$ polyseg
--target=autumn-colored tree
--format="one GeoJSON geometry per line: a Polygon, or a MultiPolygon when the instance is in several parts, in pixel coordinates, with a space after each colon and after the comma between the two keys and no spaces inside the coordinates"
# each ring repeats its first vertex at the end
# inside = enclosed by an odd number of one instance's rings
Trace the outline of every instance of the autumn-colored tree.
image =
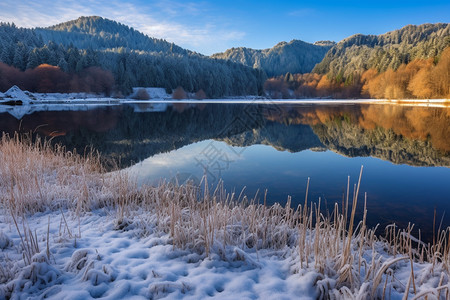
{"type": "Polygon", "coordinates": [[[34,69],[25,71],[25,74],[28,80],[27,84],[28,86],[28,90],[34,91],[42,93],[61,92],[67,92],[69,89],[69,83],[70,77],[58,67],[47,64],[42,64],[34,69]]]}
{"type": "Polygon", "coordinates": [[[433,80],[436,86],[436,93],[438,97],[450,99],[450,47],[447,47],[442,53],[437,65],[434,69],[434,73],[433,80]]]}
{"type": "Polygon", "coordinates": [[[362,76],[361,77],[362,88],[361,89],[361,96],[364,97],[370,98],[371,96],[369,89],[369,84],[377,75],[378,77],[378,71],[375,69],[371,68],[363,72],[362,76]]]}
{"type": "Polygon", "coordinates": [[[195,94],[195,98],[199,100],[202,100],[207,98],[206,94],[203,89],[198,90],[195,94]]]}
{"type": "Polygon", "coordinates": [[[298,98],[318,97],[317,96],[317,86],[322,77],[323,76],[318,74],[312,73],[308,73],[304,74],[298,74],[294,75],[295,80],[296,84],[294,85],[295,87],[294,95],[298,98]]]}
{"type": "Polygon", "coordinates": [[[416,75],[412,78],[408,85],[408,90],[410,90],[415,97],[420,98],[426,99],[432,97],[434,92],[432,78],[432,68],[433,67],[429,66],[418,71],[416,75]]]}
{"type": "Polygon", "coordinates": [[[286,84],[284,80],[276,78],[272,78],[265,81],[264,85],[264,89],[269,96],[273,98],[283,98],[288,95],[288,92],[286,84]]]}
{"type": "Polygon", "coordinates": [[[331,96],[333,92],[333,84],[331,80],[326,76],[322,76],[316,87],[317,91],[317,95],[320,97],[324,97],[331,96]]]}
{"type": "Polygon", "coordinates": [[[8,65],[1,62],[0,63],[0,91],[3,92],[7,91],[11,86],[16,85],[22,89],[24,89],[24,74],[19,69],[9,66],[8,65]]]}
{"type": "Polygon", "coordinates": [[[0,63],[0,91],[5,91],[13,85],[16,85],[23,90],[27,90],[33,92],[40,92],[44,93],[59,92],[63,93],[68,92],[87,92],[102,93],[109,95],[114,85],[114,79],[112,73],[101,69],[97,67],[91,67],[84,70],[79,74],[69,74],[62,71],[59,67],[46,64],[40,65],[34,69],[29,69],[23,72],[16,68],[0,63]]]}
{"type": "Polygon", "coordinates": [[[149,100],[150,98],[150,96],[146,90],[147,89],[141,88],[139,89],[138,89],[136,93],[133,97],[134,99],[141,100],[149,100]]]}
{"type": "Polygon", "coordinates": [[[83,82],[83,87],[84,85],[83,91],[96,93],[101,94],[110,95],[112,88],[114,84],[114,78],[111,72],[102,69],[98,67],[90,67],[80,72],[80,78],[83,82]]]}
{"type": "Polygon", "coordinates": [[[187,97],[186,93],[182,87],[180,86],[178,86],[174,91],[172,95],[172,98],[175,99],[179,100],[182,99],[186,99],[187,97]]]}

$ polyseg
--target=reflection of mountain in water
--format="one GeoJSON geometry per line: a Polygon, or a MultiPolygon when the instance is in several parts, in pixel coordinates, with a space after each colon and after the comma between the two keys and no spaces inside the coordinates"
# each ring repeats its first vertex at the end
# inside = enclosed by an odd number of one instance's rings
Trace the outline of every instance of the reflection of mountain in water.
{"type": "Polygon", "coordinates": [[[225,104],[191,105],[178,103],[168,107],[139,107],[137,114],[132,106],[110,107],[86,111],[40,112],[25,116],[19,121],[7,114],[0,114],[0,131],[13,132],[20,128],[25,132],[33,131],[46,136],[51,136],[55,142],[61,143],[69,149],[77,148],[79,152],[89,146],[99,151],[106,165],[110,168],[118,163],[122,168],[159,153],[171,151],[192,143],[208,139],[218,139],[235,146],[249,146],[255,144],[263,144],[272,146],[276,149],[297,152],[307,149],[320,149],[324,146],[338,153],[349,156],[372,156],[398,163],[425,166],[450,166],[450,109],[409,107],[382,105],[320,106],[277,105],[277,113],[268,114],[267,107],[259,105],[225,104]]]}
{"type": "Polygon", "coordinates": [[[280,151],[299,152],[307,149],[324,147],[319,139],[310,126],[301,124],[288,126],[284,124],[269,121],[262,127],[223,139],[227,143],[233,146],[239,146],[244,147],[258,144],[269,145],[280,151]]]}

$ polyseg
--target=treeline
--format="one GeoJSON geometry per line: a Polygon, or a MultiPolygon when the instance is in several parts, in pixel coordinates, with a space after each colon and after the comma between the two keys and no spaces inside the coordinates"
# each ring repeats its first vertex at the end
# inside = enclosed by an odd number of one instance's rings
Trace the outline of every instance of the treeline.
{"type": "MultiPolygon", "coordinates": [[[[0,23],[0,62],[23,71],[34,69],[42,64],[46,64],[59,67],[63,72],[82,78],[85,69],[96,67],[111,72],[114,79],[113,90],[121,94],[126,95],[132,92],[132,87],[140,86],[163,87],[169,92],[180,86],[188,92],[194,93],[200,90],[204,91],[207,97],[218,97],[232,95],[259,95],[263,93],[263,84],[266,77],[262,71],[227,61],[213,59],[189,52],[183,53],[180,48],[167,42],[148,38],[125,26],[112,21],[106,22],[89,22],[90,18],[83,18],[83,34],[86,46],[101,47],[97,42],[104,36],[104,46],[109,46],[108,41],[117,46],[127,40],[130,47],[145,47],[145,39],[149,39],[149,43],[161,46],[161,52],[154,47],[144,51],[123,47],[107,49],[103,48],[95,48],[79,49],[71,42],[79,40],[80,30],[76,30],[69,26],[73,31],[61,31],[63,38],[57,40],[59,44],[52,41],[45,42],[40,33],[41,29],[30,29],[18,28],[13,24],[0,23]],[[88,34],[84,32],[113,32],[117,30],[117,34],[113,37],[107,34],[88,34]],[[123,37],[119,36],[121,32],[129,32],[123,37]],[[133,41],[133,36],[137,36],[138,41],[133,41]],[[104,31],[101,26],[107,26],[104,31]]],[[[20,86],[20,82],[14,83],[20,86]]]]}
{"type": "Polygon", "coordinates": [[[0,91],[5,91],[14,85],[19,86],[22,90],[26,90],[31,92],[48,93],[53,93],[57,92],[61,93],[72,92],[87,92],[110,95],[114,85],[114,79],[111,72],[103,70],[98,67],[90,67],[83,70],[77,74],[70,74],[65,72],[56,66],[52,66],[47,64],[43,64],[33,69],[29,69],[23,71],[0,62],[0,91]]]}
{"type": "Polygon", "coordinates": [[[311,73],[305,74],[292,74],[288,73],[284,76],[269,79],[265,83],[264,87],[267,94],[274,98],[312,98],[316,97],[337,98],[376,98],[383,99],[446,98],[450,98],[450,47],[447,47],[440,56],[427,59],[416,59],[407,64],[401,64],[396,70],[388,69],[383,72],[379,72],[375,69],[371,69],[361,72],[355,71],[345,78],[339,75],[335,76],[311,73]]]}

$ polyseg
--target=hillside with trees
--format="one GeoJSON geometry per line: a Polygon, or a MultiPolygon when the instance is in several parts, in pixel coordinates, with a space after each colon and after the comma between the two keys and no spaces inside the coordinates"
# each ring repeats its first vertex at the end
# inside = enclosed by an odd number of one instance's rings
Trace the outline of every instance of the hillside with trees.
{"type": "Polygon", "coordinates": [[[184,49],[174,44],[161,39],[152,38],[130,27],[111,20],[96,16],[90,17],[81,17],[75,20],[69,21],[45,28],[37,28],[36,32],[41,35],[45,43],[53,42],[57,44],[72,45],[80,49],[96,49],[100,50],[124,48],[128,50],[136,50],[148,52],[167,52],[185,55],[193,52],[184,49]]]}
{"type": "Polygon", "coordinates": [[[338,98],[366,98],[397,99],[450,98],[450,24],[425,24],[418,26],[409,25],[399,30],[376,36],[355,35],[343,40],[329,50],[322,62],[315,67],[312,73],[298,74],[287,73],[267,80],[264,87],[267,94],[275,98],[308,98],[315,97],[338,98]]]}
{"type": "Polygon", "coordinates": [[[229,49],[222,53],[212,54],[213,58],[229,60],[243,64],[250,67],[262,69],[270,77],[282,75],[286,73],[309,73],[317,63],[321,62],[327,52],[335,43],[327,41],[322,41],[312,44],[298,40],[293,40],[289,42],[281,42],[271,48],[260,50],[242,47],[229,49]]]}
{"type": "MultiPolygon", "coordinates": [[[[207,97],[216,97],[236,95],[261,95],[265,76],[262,71],[227,61],[213,59],[194,53],[162,40],[153,39],[119,23],[98,17],[82,17],[74,21],[64,23],[47,28],[31,29],[18,28],[14,24],[0,23],[0,91],[6,91],[13,83],[22,88],[28,87],[22,82],[27,81],[27,73],[43,64],[57,67],[69,77],[82,77],[86,70],[93,67],[112,74],[114,81],[109,89],[123,95],[131,93],[132,87],[141,86],[164,87],[170,92],[178,87],[193,93],[203,89],[207,97]]],[[[69,91],[90,91],[74,83],[69,91]]],[[[62,90],[49,88],[46,92],[62,90]]]]}
{"type": "Polygon", "coordinates": [[[380,35],[367,35],[357,34],[343,40],[338,43],[327,53],[322,61],[314,68],[313,72],[320,74],[327,74],[333,77],[342,76],[344,79],[356,72],[362,72],[369,69],[374,69],[379,72],[383,72],[389,69],[397,70],[403,64],[407,64],[412,61],[418,59],[425,59],[438,57],[443,50],[450,45],[450,24],[444,23],[439,23],[435,24],[409,25],[397,30],[380,35]]]}
{"type": "Polygon", "coordinates": [[[370,69],[363,71],[355,72],[346,78],[341,76],[333,77],[329,74],[318,74],[314,73],[300,74],[290,74],[268,79],[264,85],[266,93],[273,98],[314,98],[318,97],[333,98],[365,98],[388,99],[426,99],[430,98],[445,99],[450,99],[450,47],[447,47],[439,56],[422,59],[416,59],[406,64],[401,64],[396,70],[388,69],[383,72],[379,72],[375,69],[370,69]]]}

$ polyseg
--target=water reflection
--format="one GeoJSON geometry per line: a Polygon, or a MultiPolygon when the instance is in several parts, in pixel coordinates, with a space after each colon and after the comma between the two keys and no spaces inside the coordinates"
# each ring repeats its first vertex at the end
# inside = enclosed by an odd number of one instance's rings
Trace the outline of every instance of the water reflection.
{"type": "Polygon", "coordinates": [[[69,148],[84,149],[91,146],[100,151],[107,166],[111,167],[119,160],[122,167],[126,167],[156,154],[174,150],[186,145],[208,139],[224,140],[229,145],[244,147],[257,144],[269,145],[280,151],[298,152],[307,149],[328,149],[348,157],[365,156],[377,157],[394,163],[421,166],[450,166],[450,108],[409,107],[390,105],[271,105],[179,104],[171,105],[160,103],[158,104],[135,104],[126,106],[106,107],[82,111],[42,111],[23,116],[20,120],[7,113],[0,113],[0,130],[12,133],[16,131],[28,132],[32,131],[45,136],[56,137],[54,142],[61,142],[69,148]]]}
{"type": "MultiPolygon", "coordinates": [[[[317,200],[320,196],[330,209],[336,201],[340,204],[349,174],[355,182],[361,164],[366,165],[361,191],[368,193],[369,224],[397,222],[403,225],[410,220],[426,231],[430,231],[435,206],[440,217],[450,207],[450,108],[423,107],[386,105],[328,105],[184,104],[169,105],[160,103],[104,107],[81,111],[41,111],[25,115],[20,120],[8,113],[0,113],[0,130],[10,133],[32,131],[37,134],[52,137],[52,142],[64,144],[69,150],[76,148],[80,152],[91,147],[99,151],[103,162],[108,169],[128,168],[143,181],[157,181],[162,177],[182,182],[188,178],[198,182],[206,172],[211,183],[223,178],[228,189],[235,189],[238,193],[245,186],[249,197],[268,188],[268,203],[285,202],[289,194],[295,203],[303,201],[307,177],[311,177],[310,199],[317,200]]],[[[450,225],[450,217],[443,217],[443,225],[450,225]]]]}

